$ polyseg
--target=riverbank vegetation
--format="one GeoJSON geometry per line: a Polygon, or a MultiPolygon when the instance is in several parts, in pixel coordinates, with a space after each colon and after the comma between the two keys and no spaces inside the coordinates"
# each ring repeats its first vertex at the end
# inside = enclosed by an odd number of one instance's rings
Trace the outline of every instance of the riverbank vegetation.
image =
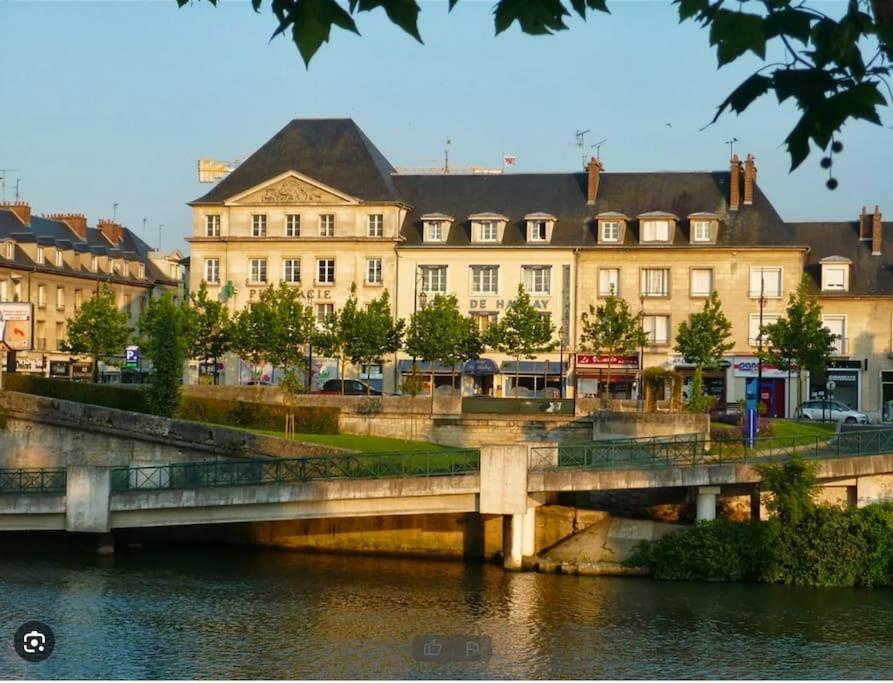
{"type": "Polygon", "coordinates": [[[638,547],[626,564],[649,569],[655,578],[665,580],[752,581],[800,586],[853,586],[872,587],[893,585],[893,503],[874,504],[861,508],[843,508],[815,503],[816,485],[815,464],[794,457],[787,463],[760,465],[763,491],[768,492],[767,507],[772,516],[771,520],[739,523],[720,520],[705,522],[638,547]]]}

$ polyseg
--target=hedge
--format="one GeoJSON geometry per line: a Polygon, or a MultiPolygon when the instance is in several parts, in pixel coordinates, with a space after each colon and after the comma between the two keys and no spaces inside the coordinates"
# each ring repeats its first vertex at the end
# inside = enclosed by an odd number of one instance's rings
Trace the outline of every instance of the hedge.
{"type": "MultiPolygon", "coordinates": [[[[40,377],[18,373],[3,373],[3,387],[9,390],[142,413],[151,414],[145,392],[140,385],[134,385],[130,388],[114,385],[83,383],[40,377]]],[[[284,431],[287,408],[282,405],[183,396],[173,417],[228,426],[277,431],[284,431]]],[[[298,407],[293,410],[295,417],[295,431],[301,433],[326,434],[337,434],[340,409],[332,407],[298,407]]]]}

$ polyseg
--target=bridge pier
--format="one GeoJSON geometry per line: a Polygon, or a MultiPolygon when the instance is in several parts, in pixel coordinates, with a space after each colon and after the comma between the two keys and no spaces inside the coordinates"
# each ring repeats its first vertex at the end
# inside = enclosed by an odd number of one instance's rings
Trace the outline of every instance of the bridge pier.
{"type": "Polygon", "coordinates": [[[503,515],[503,568],[510,571],[520,571],[522,567],[523,537],[523,522],[524,514],[503,515]]]}
{"type": "Polygon", "coordinates": [[[720,486],[700,486],[697,491],[697,506],[696,521],[708,521],[716,519],[716,511],[717,497],[720,492],[720,486]]]}

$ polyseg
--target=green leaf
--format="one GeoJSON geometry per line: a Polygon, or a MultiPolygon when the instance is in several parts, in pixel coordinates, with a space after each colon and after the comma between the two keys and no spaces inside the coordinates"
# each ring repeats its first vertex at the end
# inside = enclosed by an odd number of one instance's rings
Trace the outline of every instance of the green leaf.
{"type": "Polygon", "coordinates": [[[678,5],[678,10],[680,23],[695,16],[702,16],[707,12],[710,5],[709,0],[674,0],[674,4],[678,5]]]}
{"type": "Polygon", "coordinates": [[[737,114],[741,113],[757,98],[767,93],[772,86],[772,79],[760,74],[754,74],[743,82],[721,103],[713,120],[714,123],[726,109],[730,108],[737,114]]]}
{"type": "Polygon", "coordinates": [[[611,11],[608,9],[606,0],[571,0],[571,5],[578,15],[585,20],[587,8],[607,13],[611,11]]]}
{"type": "Polygon", "coordinates": [[[780,69],[774,72],[772,77],[774,89],[779,102],[783,102],[790,97],[794,97],[802,109],[811,103],[817,103],[823,101],[827,92],[835,90],[837,86],[833,76],[823,69],[817,68],[813,69],[780,69]]]}
{"type": "Polygon", "coordinates": [[[510,27],[517,20],[523,32],[534,35],[548,35],[554,32],[568,29],[563,18],[570,15],[560,0],[499,0],[494,11],[494,17],[496,34],[501,33],[510,27]]]}
{"type": "Polygon", "coordinates": [[[449,0],[448,11],[452,11],[452,10],[458,2],[458,0],[449,0]]]}
{"type": "Polygon", "coordinates": [[[309,66],[310,61],[323,43],[328,42],[332,25],[360,34],[351,15],[334,0],[273,0],[272,7],[280,23],[271,39],[291,28],[293,38],[306,65],[309,66]]]}
{"type": "Polygon", "coordinates": [[[419,42],[423,42],[418,29],[418,17],[420,9],[415,0],[351,0],[351,12],[354,6],[358,6],[359,11],[369,11],[377,7],[382,7],[391,21],[405,31],[419,42]]]}
{"type": "Polygon", "coordinates": [[[722,66],[733,61],[749,50],[761,58],[765,58],[766,35],[764,27],[765,20],[761,17],[754,14],[718,9],[713,17],[710,32],[710,44],[717,46],[718,65],[722,66]]]}
{"type": "Polygon", "coordinates": [[[814,14],[797,9],[787,8],[769,14],[765,20],[765,31],[767,38],[783,35],[793,37],[805,44],[809,41],[812,24],[817,18],[814,14]]]}

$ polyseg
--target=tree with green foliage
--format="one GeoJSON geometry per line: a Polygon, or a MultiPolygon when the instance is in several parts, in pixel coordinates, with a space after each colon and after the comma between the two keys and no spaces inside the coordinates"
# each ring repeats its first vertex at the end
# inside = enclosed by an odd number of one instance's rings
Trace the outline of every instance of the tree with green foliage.
{"type": "MultiPolygon", "coordinates": [[[[354,318],[354,323],[343,330],[346,356],[352,364],[359,368],[383,362],[383,356],[400,350],[405,322],[401,319],[395,319],[392,311],[388,291],[384,290],[381,296],[371,300],[358,310],[354,318]]],[[[371,388],[367,381],[367,391],[371,388]]]]}
{"type": "Polygon", "coordinates": [[[486,331],[484,341],[486,345],[513,358],[515,362],[515,377],[513,393],[517,395],[519,380],[521,359],[533,359],[539,354],[554,350],[558,343],[554,337],[555,327],[548,314],[544,314],[534,307],[530,297],[523,285],[519,284],[517,294],[507,307],[502,317],[486,331]]]}
{"type": "Polygon", "coordinates": [[[232,327],[228,309],[224,303],[208,296],[207,283],[203,280],[197,293],[190,294],[188,312],[192,332],[189,339],[187,354],[189,358],[197,359],[204,363],[213,362],[214,368],[213,377],[215,386],[219,383],[218,361],[230,349],[232,341],[232,327]]]}
{"type": "MultiPolygon", "coordinates": [[[[356,285],[353,284],[347,300],[340,310],[336,311],[318,326],[311,336],[312,345],[321,355],[339,358],[339,374],[343,381],[346,373],[345,363],[348,352],[348,341],[356,338],[359,333],[357,320],[359,313],[359,308],[356,293],[356,285]]],[[[341,385],[342,395],[344,392],[344,384],[342,380],[341,385]]]]}
{"type": "Polygon", "coordinates": [[[109,285],[105,284],[67,321],[67,338],[59,348],[70,353],[91,355],[93,366],[93,381],[98,383],[99,375],[98,364],[100,360],[111,363],[124,354],[125,348],[133,333],[127,312],[118,310],[114,292],[109,285]]]}
{"type": "Polygon", "coordinates": [[[790,296],[785,317],[764,327],[763,334],[769,345],[763,352],[763,360],[771,363],[782,369],[796,369],[798,376],[798,405],[802,404],[802,371],[817,372],[825,370],[835,346],[835,336],[822,322],[822,309],[816,298],[809,293],[809,277],[804,274],[797,289],[790,296]]]}
{"type": "Polygon", "coordinates": [[[268,300],[262,299],[234,313],[231,331],[231,350],[244,360],[249,362],[252,370],[252,378],[256,386],[259,382],[260,376],[264,364],[273,362],[274,355],[271,342],[273,340],[277,324],[275,313],[268,300]]]}
{"type": "Polygon", "coordinates": [[[590,305],[588,313],[584,312],[581,317],[580,338],[581,349],[595,354],[607,356],[606,393],[611,398],[612,366],[615,358],[635,352],[647,343],[647,335],[643,329],[640,317],[631,313],[628,302],[612,293],[605,300],[603,304],[597,307],[590,305]]]}
{"type": "MultiPolygon", "coordinates": [[[[261,304],[269,307],[272,313],[272,324],[268,341],[270,361],[274,367],[282,367],[287,372],[304,370],[306,363],[305,350],[313,335],[315,320],[312,307],[306,304],[303,298],[295,288],[285,282],[281,282],[278,287],[270,286],[263,291],[260,300],[261,304]]],[[[303,378],[303,371],[295,375],[303,378]]]]}
{"type": "Polygon", "coordinates": [[[769,511],[776,515],[783,526],[791,528],[796,526],[804,516],[814,508],[814,498],[818,487],[817,470],[817,463],[804,460],[801,455],[796,454],[787,462],[758,464],[755,467],[762,480],[759,488],[769,493],[766,506],[769,511]]]}
{"type": "Polygon", "coordinates": [[[456,296],[437,294],[427,305],[415,312],[411,318],[406,338],[406,352],[415,358],[431,364],[431,380],[432,392],[434,385],[433,362],[438,361],[451,369],[451,390],[455,385],[455,367],[470,359],[478,358],[483,350],[483,343],[472,318],[461,314],[456,296]]]}
{"type": "Polygon", "coordinates": [[[152,300],[139,320],[140,344],[145,355],[152,363],[151,381],[147,393],[147,401],[154,414],[171,417],[177,409],[189,342],[191,322],[186,307],[179,305],[169,292],[160,297],[152,300]]]}
{"type": "MultiPolygon", "coordinates": [[[[829,153],[821,159],[821,167],[829,170],[828,189],[837,188],[837,181],[831,174],[833,156],[844,149],[836,136],[847,122],[861,120],[882,125],[877,109],[893,100],[889,82],[893,69],[893,3],[889,0],[851,0],[832,14],[827,13],[828,6],[815,0],[752,0],[746,3],[729,0],[674,0],[680,22],[694,21],[707,31],[710,45],[715,48],[719,68],[753,55],[764,63],[733,90],[717,109],[713,123],[727,110],[740,114],[761,97],[772,92],[780,103],[793,100],[801,114],[786,140],[793,171],[810,155],[810,143],[829,153]]],[[[306,65],[330,35],[333,26],[359,34],[354,14],[382,7],[390,20],[421,43],[418,20],[421,7],[415,0],[272,0],[268,3],[278,24],[272,37],[289,33],[306,65]]],[[[609,13],[608,0],[497,0],[493,16],[497,36],[517,22],[525,34],[546,35],[568,29],[567,18],[574,12],[585,21],[590,10],[609,13]]],[[[265,0],[251,0],[254,11],[261,11],[265,0]]],[[[175,0],[181,8],[195,0],[175,0]]],[[[450,11],[459,0],[449,0],[450,11]]],[[[216,6],[220,0],[206,0],[216,6]]]]}
{"type": "Polygon", "coordinates": [[[717,367],[726,352],[734,349],[734,342],[728,341],[732,334],[732,325],[722,310],[721,302],[715,290],[706,300],[700,312],[690,314],[688,320],[681,322],[677,333],[675,351],[682,355],[686,363],[695,365],[695,371],[689,393],[689,409],[693,412],[706,412],[710,407],[710,397],[706,395],[703,389],[703,370],[717,367]]]}

